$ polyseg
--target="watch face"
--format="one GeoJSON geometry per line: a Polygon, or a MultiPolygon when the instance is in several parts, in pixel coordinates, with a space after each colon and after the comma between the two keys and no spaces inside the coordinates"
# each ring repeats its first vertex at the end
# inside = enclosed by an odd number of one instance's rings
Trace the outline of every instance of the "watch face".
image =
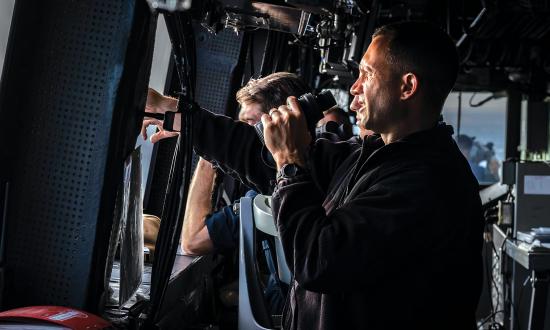
{"type": "Polygon", "coordinates": [[[281,179],[288,179],[303,175],[309,172],[306,170],[295,164],[285,164],[278,170],[276,178],[278,182],[281,179]]]}
{"type": "Polygon", "coordinates": [[[293,177],[296,175],[297,171],[297,166],[294,164],[285,164],[282,169],[283,171],[283,175],[286,177],[293,177]]]}

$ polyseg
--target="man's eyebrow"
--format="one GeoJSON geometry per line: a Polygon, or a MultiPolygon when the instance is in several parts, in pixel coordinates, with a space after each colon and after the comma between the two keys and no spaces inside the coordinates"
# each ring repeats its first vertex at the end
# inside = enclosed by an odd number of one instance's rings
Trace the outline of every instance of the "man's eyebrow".
{"type": "Polygon", "coordinates": [[[361,71],[373,71],[373,68],[369,65],[365,63],[362,64],[361,63],[359,67],[361,71]]]}

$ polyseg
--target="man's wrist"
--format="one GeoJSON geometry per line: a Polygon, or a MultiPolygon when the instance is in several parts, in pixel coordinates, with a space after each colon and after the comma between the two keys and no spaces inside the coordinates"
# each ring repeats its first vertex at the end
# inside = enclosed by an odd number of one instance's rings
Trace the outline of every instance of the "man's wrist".
{"type": "Polygon", "coordinates": [[[169,111],[173,112],[177,111],[178,99],[168,96],[163,95],[157,92],[156,90],[149,88],[146,105],[146,112],[163,114],[169,111]]]}
{"type": "Polygon", "coordinates": [[[301,153],[295,152],[290,152],[288,153],[281,153],[273,155],[275,161],[277,165],[277,169],[280,170],[283,165],[288,164],[295,164],[303,168],[307,167],[306,166],[306,162],[305,158],[301,153]]]}

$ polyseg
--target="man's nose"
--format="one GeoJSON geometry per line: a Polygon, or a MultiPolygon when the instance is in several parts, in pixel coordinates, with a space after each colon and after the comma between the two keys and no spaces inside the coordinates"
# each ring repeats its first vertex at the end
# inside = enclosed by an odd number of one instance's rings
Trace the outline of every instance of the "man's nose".
{"type": "Polygon", "coordinates": [[[361,80],[362,79],[358,78],[353,85],[352,85],[350,89],[350,93],[355,96],[358,95],[360,95],[361,91],[361,80]]]}

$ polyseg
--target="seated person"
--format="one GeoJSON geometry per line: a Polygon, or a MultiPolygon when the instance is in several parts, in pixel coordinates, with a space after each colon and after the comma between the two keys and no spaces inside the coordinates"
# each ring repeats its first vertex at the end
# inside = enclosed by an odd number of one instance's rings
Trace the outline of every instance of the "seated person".
{"type": "MultiPolygon", "coordinates": [[[[213,214],[211,198],[215,189],[214,184],[216,177],[216,172],[212,164],[201,158],[198,163],[191,183],[184,220],[181,241],[182,250],[188,255],[203,255],[214,252],[232,251],[237,248],[239,241],[238,231],[239,227],[239,217],[233,205],[226,206],[213,214]]],[[[261,115],[276,106],[264,107],[259,102],[265,102],[266,97],[271,98],[271,103],[285,102],[285,96],[298,96],[309,91],[304,83],[292,74],[275,73],[260,79],[251,81],[247,85],[237,92],[237,100],[241,106],[241,110],[239,114],[239,120],[254,126],[260,119],[261,115]],[[282,86],[297,85],[292,89],[282,86]],[[279,91],[275,97],[275,89],[279,91]]],[[[322,125],[329,121],[333,121],[345,127],[349,126],[349,134],[339,134],[335,132],[328,132],[331,140],[344,140],[351,137],[351,126],[345,112],[339,108],[333,108],[338,110],[334,111],[329,110],[324,113],[325,117],[318,122],[322,125]],[[338,115],[334,115],[339,109],[338,115]]],[[[251,190],[246,193],[246,197],[255,197],[257,193],[251,190]]],[[[327,137],[323,132],[320,137],[327,137]]]]}
{"type": "MultiPolygon", "coordinates": [[[[216,213],[212,213],[211,197],[213,193],[216,172],[212,165],[204,159],[200,159],[196,169],[191,183],[184,220],[181,241],[183,252],[190,255],[202,255],[214,252],[222,252],[234,250],[238,245],[238,216],[233,209],[233,205],[227,206],[216,213]]],[[[252,80],[237,92],[236,97],[240,105],[239,120],[250,125],[256,124],[264,113],[277,106],[285,103],[288,96],[298,96],[311,91],[309,87],[299,78],[294,74],[283,72],[278,72],[256,80],[252,80]]],[[[248,192],[249,198],[256,195],[252,192],[248,192]]]]}

